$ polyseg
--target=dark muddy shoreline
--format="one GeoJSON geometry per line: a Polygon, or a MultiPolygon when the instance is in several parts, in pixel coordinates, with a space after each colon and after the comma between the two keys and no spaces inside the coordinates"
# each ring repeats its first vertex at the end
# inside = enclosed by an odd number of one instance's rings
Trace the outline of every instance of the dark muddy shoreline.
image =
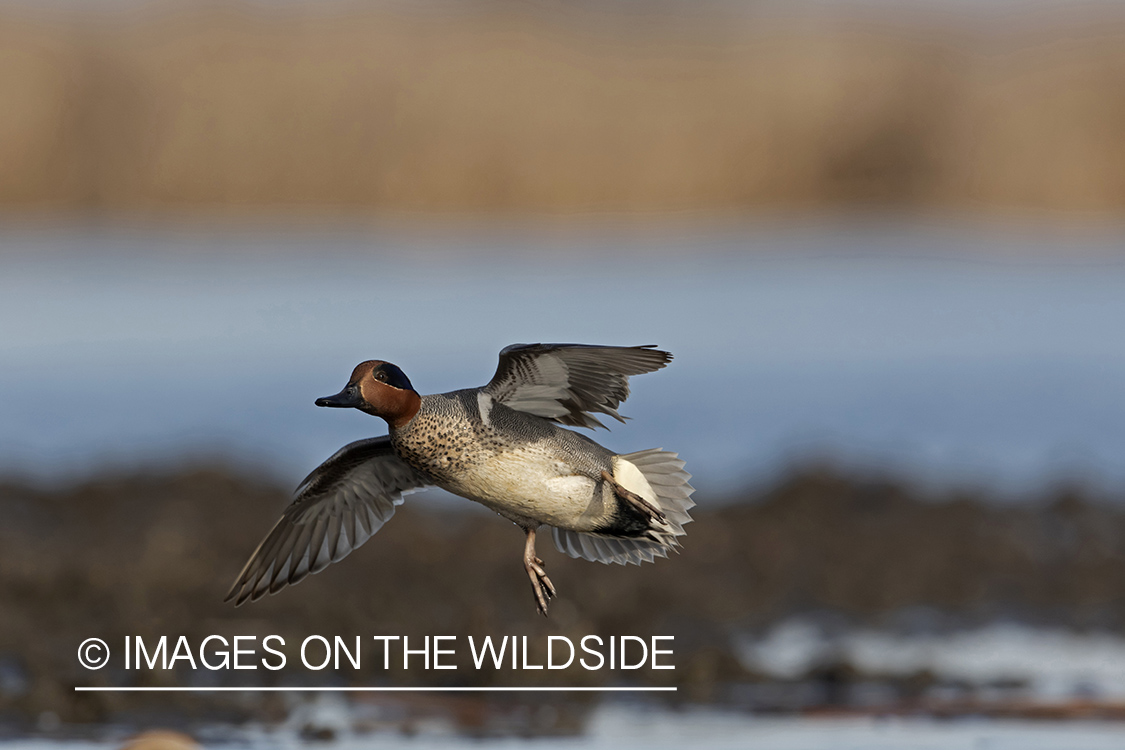
{"type": "MultiPolygon", "coordinates": [[[[672,701],[771,711],[847,708],[850,684],[872,679],[845,665],[825,665],[786,687],[748,670],[735,658],[735,639],[794,615],[903,630],[915,626],[918,611],[927,613],[927,626],[956,627],[1003,618],[1081,629],[1125,630],[1125,508],[1090,500],[1071,488],[1018,508],[970,494],[933,498],[902,484],[814,469],[799,470],[774,486],[718,503],[701,497],[681,555],[638,568],[594,565],[547,550],[544,558],[560,593],[547,620],[536,615],[520,563],[521,539],[517,528],[493,515],[412,496],[380,534],[346,561],[280,594],[237,609],[221,601],[227,587],[289,496],[274,484],[223,471],[202,469],[173,474],[116,476],[48,492],[9,482],[0,491],[0,725],[24,732],[54,714],[67,726],[147,723],[156,718],[167,724],[281,722],[293,707],[277,695],[181,694],[75,694],[74,685],[314,685],[675,685],[672,701]],[[527,636],[535,644],[550,636],[674,635],[676,669],[622,671],[475,669],[459,651],[456,671],[383,669],[379,659],[339,672],[207,672],[179,668],[167,671],[81,670],[74,657],[77,644],[93,634],[117,645],[127,636],[185,636],[195,644],[210,634],[280,635],[292,644],[313,633],[367,638],[373,635],[527,636]]],[[[467,733],[576,733],[595,698],[372,698],[408,723],[420,713],[439,710],[467,733]]],[[[903,700],[919,696],[937,680],[931,674],[887,680],[903,700]]]]}

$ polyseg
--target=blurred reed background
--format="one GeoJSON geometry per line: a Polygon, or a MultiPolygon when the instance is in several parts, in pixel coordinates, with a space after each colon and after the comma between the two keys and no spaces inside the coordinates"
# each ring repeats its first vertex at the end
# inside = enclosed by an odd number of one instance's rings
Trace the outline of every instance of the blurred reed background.
{"type": "MultiPolygon", "coordinates": [[[[235,726],[282,727],[291,741],[422,732],[437,718],[448,731],[469,737],[610,734],[599,746],[620,747],[596,700],[352,698],[345,710],[266,697],[75,695],[73,685],[236,685],[237,676],[80,670],[72,655],[83,637],[233,634],[426,634],[495,635],[674,634],[677,672],[622,675],[485,671],[254,675],[263,683],[493,685],[552,679],[565,684],[675,684],[681,691],[664,708],[700,705],[741,713],[966,716],[1105,719],[1108,747],[1121,746],[1125,713],[1125,348],[1125,3],[989,2],[500,2],[2,2],[0,6],[0,394],[0,737],[70,737],[164,724],[263,747],[283,735],[233,734],[235,726]],[[501,345],[533,339],[667,346],[678,358],[666,371],[634,381],[629,425],[595,437],[622,452],[660,445],[681,451],[701,491],[683,555],[642,569],[608,569],[545,554],[562,594],[547,622],[533,615],[513,528],[464,504],[421,495],[353,557],[279,596],[236,611],[220,603],[226,585],[289,497],[286,487],[345,442],[383,430],[364,415],[317,412],[311,405],[363,358],[394,359],[426,393],[485,383],[501,345]]],[[[718,736],[670,713],[692,747],[718,736]]],[[[617,718],[628,736],[657,711],[617,718]]]]}
{"type": "Polygon", "coordinates": [[[0,205],[10,211],[227,213],[343,210],[361,214],[409,211],[544,213],[835,209],[874,205],[916,210],[1121,212],[1125,199],[1125,13],[1114,5],[932,2],[905,9],[888,4],[609,2],[600,3],[462,2],[392,3],[103,3],[42,10],[11,3],[0,6],[0,205]]]}

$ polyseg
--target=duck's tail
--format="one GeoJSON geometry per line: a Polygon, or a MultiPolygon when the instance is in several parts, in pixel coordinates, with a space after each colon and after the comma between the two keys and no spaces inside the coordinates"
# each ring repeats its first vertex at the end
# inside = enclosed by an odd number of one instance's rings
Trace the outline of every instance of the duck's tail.
{"type": "Polygon", "coordinates": [[[657,557],[667,557],[668,552],[679,546],[678,538],[686,533],[683,527],[692,520],[688,512],[695,504],[690,497],[694,490],[688,482],[691,475],[684,470],[685,463],[675,453],[656,448],[613,457],[613,478],[618,484],[641,497],[664,513],[664,521],[653,519],[640,534],[627,536],[579,532],[553,528],[553,537],[557,548],[569,556],[603,563],[636,564],[651,562],[657,557]]]}

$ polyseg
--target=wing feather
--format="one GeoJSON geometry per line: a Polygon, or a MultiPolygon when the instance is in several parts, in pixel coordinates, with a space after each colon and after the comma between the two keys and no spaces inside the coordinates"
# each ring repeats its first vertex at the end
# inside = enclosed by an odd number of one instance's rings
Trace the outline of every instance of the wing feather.
{"type": "Polygon", "coordinates": [[[395,507],[403,502],[402,494],[425,487],[429,481],[395,455],[387,436],[354,442],[344,447],[307,476],[300,484],[295,498],[251,556],[226,596],[227,601],[234,599],[236,605],[274,593],[342,559],[372,536],[395,513],[395,507]]]}
{"type": "Polygon", "coordinates": [[[628,377],[661,369],[672,359],[672,355],[651,345],[631,347],[617,347],[570,344],[516,344],[501,350],[497,372],[483,390],[510,408],[532,414],[564,425],[593,428],[605,426],[594,414],[606,414],[624,423],[616,408],[629,396],[628,377]]]}

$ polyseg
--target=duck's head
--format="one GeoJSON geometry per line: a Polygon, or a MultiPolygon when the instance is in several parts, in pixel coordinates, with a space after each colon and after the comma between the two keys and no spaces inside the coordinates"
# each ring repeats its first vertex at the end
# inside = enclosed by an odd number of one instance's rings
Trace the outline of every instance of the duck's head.
{"type": "Polygon", "coordinates": [[[322,407],[355,408],[386,420],[391,427],[396,428],[404,426],[414,417],[421,405],[421,399],[402,370],[393,364],[378,360],[362,362],[354,370],[345,388],[336,395],[316,399],[315,404],[322,407]]]}

